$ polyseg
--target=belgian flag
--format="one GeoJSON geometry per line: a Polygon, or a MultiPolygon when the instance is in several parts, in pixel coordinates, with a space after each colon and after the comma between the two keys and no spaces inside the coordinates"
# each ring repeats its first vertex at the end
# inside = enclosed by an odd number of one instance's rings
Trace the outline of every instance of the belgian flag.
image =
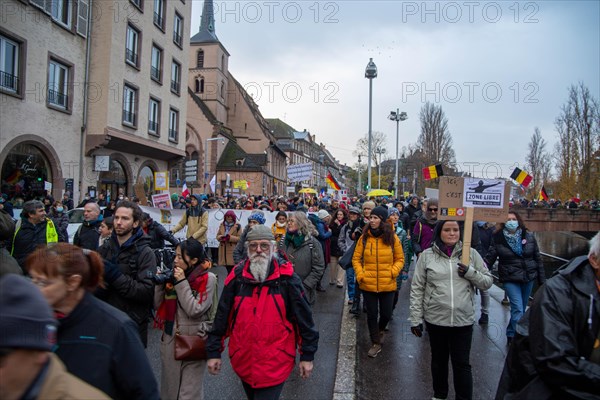
{"type": "Polygon", "coordinates": [[[521,185],[526,188],[530,183],[532,180],[532,176],[530,175],[526,172],[516,167],[510,177],[516,181],[521,185]]]}
{"type": "Polygon", "coordinates": [[[546,191],[544,186],[543,185],[540,191],[539,200],[541,200],[548,201],[549,197],[546,191]]]}
{"type": "Polygon", "coordinates": [[[440,164],[435,164],[437,165],[432,165],[428,167],[423,168],[422,170],[424,179],[427,180],[434,179],[444,175],[443,172],[442,165],[440,164]]]}

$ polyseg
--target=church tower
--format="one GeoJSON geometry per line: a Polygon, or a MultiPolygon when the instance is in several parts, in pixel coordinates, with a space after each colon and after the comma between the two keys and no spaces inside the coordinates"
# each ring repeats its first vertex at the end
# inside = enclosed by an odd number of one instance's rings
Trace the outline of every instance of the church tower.
{"type": "Polygon", "coordinates": [[[188,87],[207,105],[218,121],[226,124],[227,118],[227,102],[229,80],[228,65],[229,54],[217,37],[215,30],[214,8],[212,0],[205,0],[204,3],[199,32],[190,39],[190,67],[188,76],[189,82],[188,87]]]}

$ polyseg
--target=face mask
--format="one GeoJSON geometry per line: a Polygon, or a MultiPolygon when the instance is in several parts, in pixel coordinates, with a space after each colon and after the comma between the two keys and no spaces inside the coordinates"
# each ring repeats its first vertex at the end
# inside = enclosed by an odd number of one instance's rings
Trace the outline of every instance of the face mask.
{"type": "Polygon", "coordinates": [[[506,228],[510,230],[511,231],[515,231],[519,226],[519,225],[518,221],[514,220],[510,220],[505,223],[506,228]]]}
{"type": "Polygon", "coordinates": [[[125,198],[123,196],[119,196],[119,200],[123,200],[125,198]]]}
{"type": "Polygon", "coordinates": [[[58,211],[59,213],[64,211],[64,208],[62,207],[57,207],[56,209],[57,213],[58,211]]]}

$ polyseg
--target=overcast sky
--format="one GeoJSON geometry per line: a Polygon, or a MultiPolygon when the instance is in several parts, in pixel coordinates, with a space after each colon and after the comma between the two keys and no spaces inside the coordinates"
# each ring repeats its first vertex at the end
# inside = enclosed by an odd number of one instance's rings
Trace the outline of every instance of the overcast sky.
{"type": "MultiPolygon", "coordinates": [[[[515,166],[523,166],[529,141],[535,126],[539,127],[551,150],[556,140],[554,122],[567,98],[569,85],[582,81],[596,98],[600,98],[600,1],[477,2],[361,1],[214,1],[217,36],[230,54],[229,70],[256,100],[264,117],[281,119],[298,130],[308,129],[342,163],[354,166],[356,142],[368,132],[368,109],[369,87],[364,71],[370,57],[377,64],[379,76],[373,80],[373,130],[386,133],[389,156],[395,157],[396,123],[386,119],[392,109],[408,112],[409,120],[400,123],[400,147],[416,142],[420,131],[419,112],[426,100],[441,105],[447,117],[459,166],[467,170],[467,163],[480,163],[478,176],[494,175],[495,165],[500,169],[498,175],[509,176],[515,166]],[[483,166],[489,166],[489,174],[481,173],[483,166]]],[[[204,1],[193,0],[191,34],[198,31],[204,1]]]]}

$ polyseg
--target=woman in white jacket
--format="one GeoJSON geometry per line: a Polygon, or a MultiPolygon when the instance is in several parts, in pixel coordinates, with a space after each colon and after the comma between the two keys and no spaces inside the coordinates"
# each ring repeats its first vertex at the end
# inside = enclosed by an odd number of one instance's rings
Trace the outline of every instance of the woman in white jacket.
{"type": "Polygon", "coordinates": [[[424,320],[429,334],[431,353],[431,368],[434,393],[434,399],[446,399],[448,395],[448,359],[451,358],[456,399],[472,399],[472,374],[469,360],[472,336],[472,329],[475,319],[474,303],[475,287],[485,290],[491,287],[493,280],[480,255],[474,249],[470,249],[470,260],[468,265],[461,264],[462,248],[460,226],[456,221],[439,221],[435,227],[432,247],[424,251],[418,259],[411,286],[410,301],[410,312],[411,332],[421,338],[424,320]]]}

